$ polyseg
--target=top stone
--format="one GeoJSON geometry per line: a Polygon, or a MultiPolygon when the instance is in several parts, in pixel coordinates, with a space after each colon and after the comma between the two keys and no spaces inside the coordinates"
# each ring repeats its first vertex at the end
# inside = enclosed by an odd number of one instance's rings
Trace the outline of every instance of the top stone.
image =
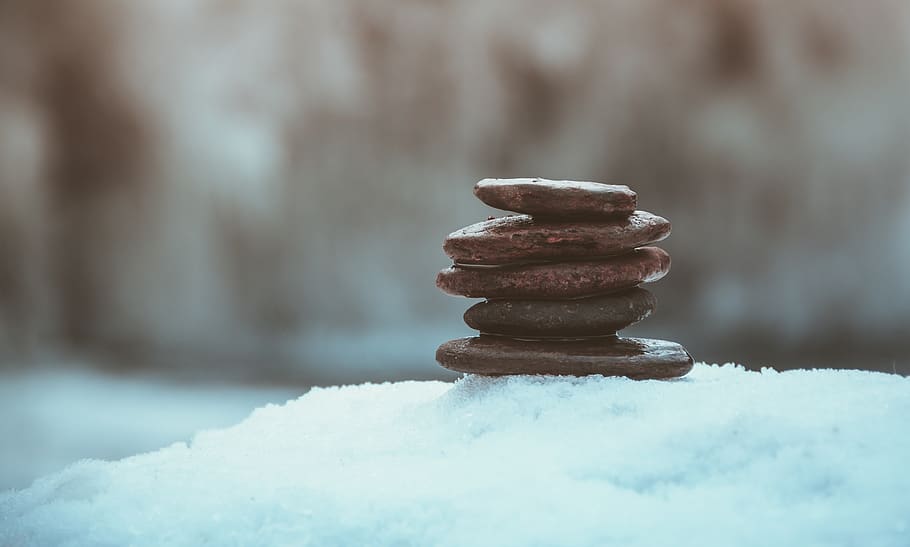
{"type": "Polygon", "coordinates": [[[589,218],[627,216],[635,210],[637,205],[637,195],[627,186],[581,181],[556,181],[538,178],[519,178],[515,179],[483,179],[475,185],[474,190],[476,197],[489,206],[503,210],[527,214],[540,217],[573,218],[585,217],[589,218]]]}

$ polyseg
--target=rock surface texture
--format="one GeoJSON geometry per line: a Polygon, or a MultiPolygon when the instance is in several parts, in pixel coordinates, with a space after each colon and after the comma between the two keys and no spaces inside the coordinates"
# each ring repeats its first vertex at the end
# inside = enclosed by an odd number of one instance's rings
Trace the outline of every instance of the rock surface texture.
{"type": "Polygon", "coordinates": [[[540,179],[486,179],[476,184],[474,194],[489,206],[523,214],[480,222],[449,234],[444,243],[444,251],[456,263],[438,273],[436,285],[447,294],[487,299],[466,310],[464,322],[480,332],[480,336],[452,340],[439,346],[435,357],[443,367],[460,372],[485,375],[587,375],[624,376],[635,379],[670,379],[688,374],[694,361],[682,345],[669,341],[618,337],[616,332],[647,317],[657,305],[653,294],[637,286],[663,278],[670,270],[670,256],[662,249],[650,246],[671,234],[667,219],[636,209],[638,196],[626,186],[540,179]]]}
{"type": "Polygon", "coordinates": [[[605,295],[570,300],[500,299],[486,300],[471,307],[464,314],[465,323],[472,328],[485,333],[520,336],[533,336],[543,338],[575,338],[613,334],[617,331],[648,317],[656,307],[656,298],[648,291],[638,287],[626,291],[605,295]]]}
{"type": "Polygon", "coordinates": [[[474,195],[487,205],[499,209],[532,215],[536,217],[580,218],[585,217],[601,218],[630,215],[637,207],[637,195],[628,186],[579,181],[557,181],[538,178],[526,179],[485,179],[477,183],[474,188],[474,195]]]}
{"type": "Polygon", "coordinates": [[[502,336],[481,335],[448,341],[439,347],[436,354],[437,361],[445,367],[462,372],[495,375],[519,374],[580,375],[601,374],[607,376],[624,376],[635,379],[658,379],[679,377],[687,373],[693,366],[691,357],[682,346],[674,342],[647,339],[610,337],[565,341],[516,339],[502,336]]]}
{"type": "Polygon", "coordinates": [[[616,257],[566,262],[538,263],[511,266],[480,268],[455,265],[440,272],[437,276],[437,286],[446,293],[459,296],[495,298],[580,298],[630,288],[642,283],[657,281],[668,273],[670,266],[670,256],[658,247],[644,247],[616,257]]]}
{"type": "Polygon", "coordinates": [[[665,239],[670,233],[670,223],[662,217],[642,211],[636,211],[624,218],[581,223],[570,220],[542,220],[526,215],[507,216],[477,223],[454,232],[446,238],[443,248],[447,255],[459,264],[506,264],[520,262],[554,260],[583,256],[596,257],[622,254],[638,247],[655,243],[665,239]]]}

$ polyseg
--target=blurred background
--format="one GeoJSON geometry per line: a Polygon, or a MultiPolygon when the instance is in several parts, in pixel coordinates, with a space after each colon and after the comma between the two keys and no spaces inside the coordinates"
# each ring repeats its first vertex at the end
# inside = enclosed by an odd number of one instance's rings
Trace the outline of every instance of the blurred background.
{"type": "Polygon", "coordinates": [[[671,219],[674,233],[663,245],[674,257],[672,274],[652,288],[661,304],[657,313],[630,333],[679,340],[702,362],[740,362],[750,368],[841,367],[910,374],[910,4],[883,0],[497,0],[143,0],[1,0],[0,5],[0,466],[0,488],[25,486],[35,477],[83,457],[117,458],[189,438],[197,428],[229,426],[265,402],[282,402],[314,385],[408,379],[453,379],[433,362],[437,344],[470,333],[460,317],[471,301],[445,296],[434,287],[435,272],[448,264],[440,246],[447,232],[498,213],[473,198],[471,187],[480,178],[530,176],[626,183],[638,192],[640,207],[671,219]]]}

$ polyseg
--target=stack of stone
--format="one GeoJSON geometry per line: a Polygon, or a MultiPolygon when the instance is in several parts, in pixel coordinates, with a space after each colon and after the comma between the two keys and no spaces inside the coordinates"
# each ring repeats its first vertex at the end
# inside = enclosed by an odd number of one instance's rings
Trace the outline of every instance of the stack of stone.
{"type": "Polygon", "coordinates": [[[437,274],[437,286],[448,294],[487,299],[468,309],[463,320],[481,335],[453,340],[440,345],[435,358],[442,366],[455,371],[491,375],[528,374],[577,375],[599,374],[644,379],[672,378],[685,375],[692,368],[692,358],[681,345],[668,341],[617,337],[616,332],[649,316],[655,306],[655,297],[638,285],[661,279],[670,269],[670,257],[664,250],[649,245],[668,237],[671,224],[664,218],[637,209],[637,195],[626,186],[584,182],[537,179],[486,179],[476,184],[474,194],[489,206],[521,214],[479,222],[448,235],[443,249],[455,264],[437,274]]]}

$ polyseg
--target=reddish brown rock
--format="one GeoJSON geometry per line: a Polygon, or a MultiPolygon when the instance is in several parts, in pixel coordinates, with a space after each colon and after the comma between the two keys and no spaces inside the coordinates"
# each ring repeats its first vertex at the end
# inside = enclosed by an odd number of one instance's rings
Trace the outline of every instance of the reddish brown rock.
{"type": "Polygon", "coordinates": [[[624,216],[630,214],[636,209],[637,195],[626,186],[582,181],[556,181],[538,178],[520,178],[516,179],[483,179],[474,186],[474,193],[481,201],[494,208],[543,217],[559,217],[568,218],[624,216]]]}
{"type": "Polygon", "coordinates": [[[522,298],[551,299],[584,297],[613,292],[662,278],[670,269],[670,256],[664,251],[656,247],[643,247],[623,255],[591,261],[533,264],[493,267],[477,267],[453,266],[438,273],[436,281],[437,287],[449,294],[471,297],[496,298],[522,298]]]}
{"type": "Polygon", "coordinates": [[[638,287],[623,292],[587,298],[568,300],[535,300],[499,299],[481,302],[468,309],[464,315],[465,322],[471,327],[484,333],[530,337],[560,337],[565,338],[608,335],[646,318],[656,307],[656,298],[648,291],[638,287]]]}
{"type": "Polygon", "coordinates": [[[625,218],[588,222],[556,220],[543,220],[525,215],[508,216],[477,223],[454,232],[446,238],[442,249],[457,263],[468,264],[498,264],[570,258],[606,256],[620,254],[632,249],[663,240],[670,234],[670,223],[662,217],[643,211],[637,211],[625,218]]]}
{"type": "Polygon", "coordinates": [[[449,341],[441,345],[436,352],[436,359],[444,367],[458,372],[488,375],[511,375],[524,374],[569,375],[579,376],[598,374],[609,376],[623,376],[635,379],[667,379],[683,376],[689,372],[693,365],[693,359],[681,345],[668,341],[632,338],[612,338],[577,341],[539,341],[517,340],[500,336],[482,335],[478,337],[463,338],[449,341]]]}

